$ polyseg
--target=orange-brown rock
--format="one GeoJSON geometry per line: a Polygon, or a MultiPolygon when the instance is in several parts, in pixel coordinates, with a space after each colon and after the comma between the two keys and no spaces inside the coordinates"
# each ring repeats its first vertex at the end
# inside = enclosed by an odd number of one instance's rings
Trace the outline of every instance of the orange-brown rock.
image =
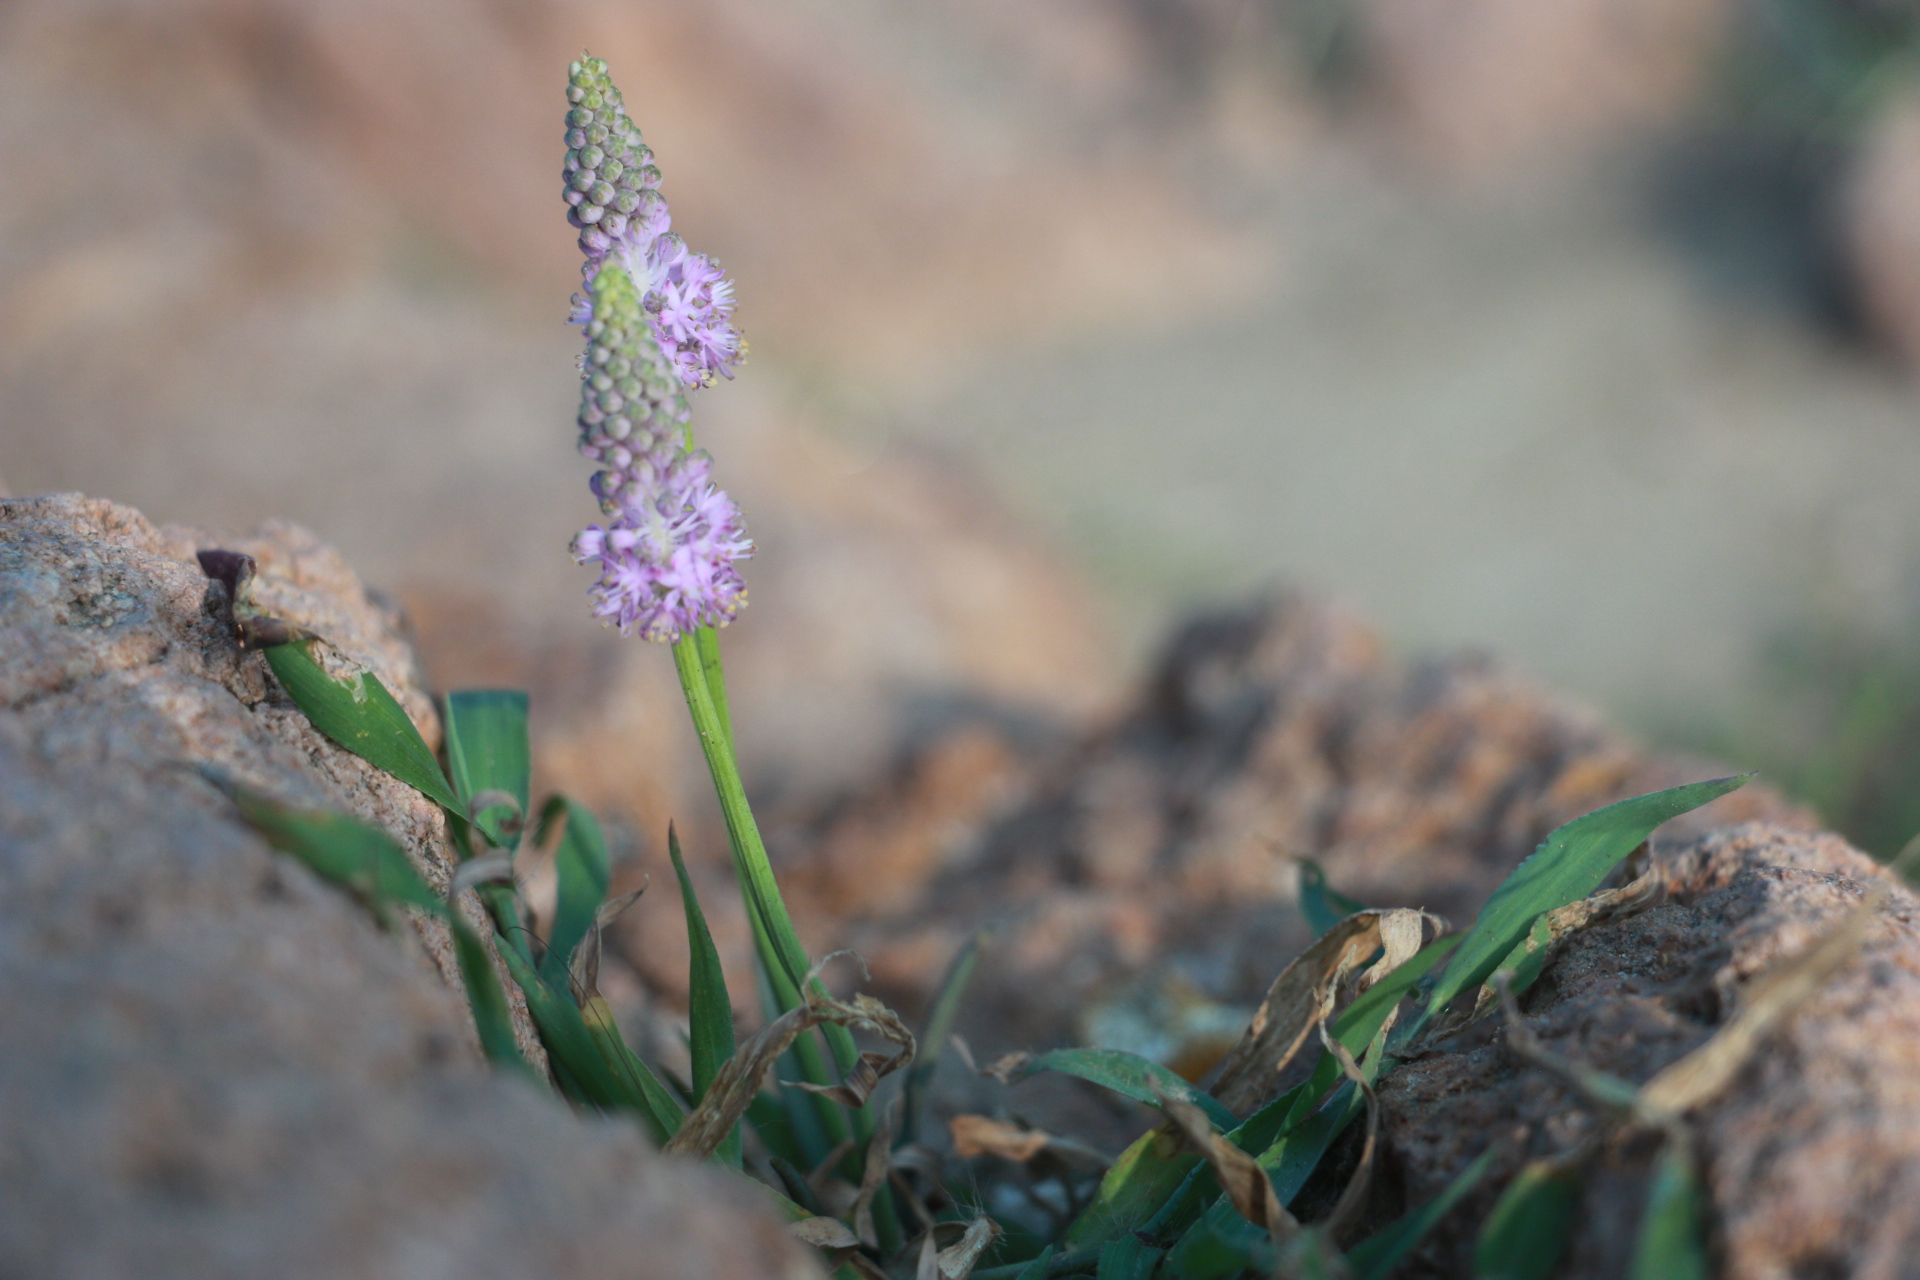
{"type": "MultiPolygon", "coordinates": [[[[1825,985],[1794,1019],[1767,1036],[1727,1091],[1694,1114],[1711,1203],[1711,1243],[1726,1280],[1811,1276],[1904,1277],[1920,1263],[1920,1216],[1913,1197],[1920,1170],[1920,1092],[1913,1061],[1920,1048],[1920,900],[1900,886],[1878,912],[1861,956],[1825,985]]],[[[1657,850],[1653,864],[1665,901],[1637,914],[1575,934],[1522,1001],[1528,1023],[1550,1053],[1638,1084],[1705,1041],[1748,998],[1758,974],[1800,953],[1838,923],[1887,872],[1837,837],[1754,823],[1657,850]]],[[[1472,1231],[1519,1160],[1564,1153],[1593,1126],[1593,1115],[1552,1078],[1519,1062],[1506,1047],[1504,1030],[1494,1029],[1407,1062],[1381,1088],[1387,1153],[1408,1203],[1423,1202],[1492,1142],[1501,1152],[1495,1172],[1402,1274],[1441,1277],[1470,1271],[1472,1231]]],[[[1609,1146],[1590,1172],[1562,1276],[1595,1280],[1627,1272],[1655,1145],[1641,1140],[1609,1146]]]]}

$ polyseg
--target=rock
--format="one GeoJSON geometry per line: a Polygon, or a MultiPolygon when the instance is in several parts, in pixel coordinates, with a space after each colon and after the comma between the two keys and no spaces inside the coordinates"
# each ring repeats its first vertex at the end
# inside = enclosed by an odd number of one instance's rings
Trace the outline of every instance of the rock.
{"type": "MultiPolygon", "coordinates": [[[[1607,802],[1726,770],[1656,757],[1483,657],[1451,657],[1405,666],[1389,661],[1376,634],[1342,610],[1302,598],[1278,598],[1192,622],[1175,638],[1134,707],[1121,721],[1062,750],[1033,745],[984,721],[928,745],[894,777],[821,818],[809,838],[792,837],[782,869],[801,919],[835,922],[830,941],[862,951],[889,997],[917,1008],[957,947],[976,929],[998,927],[974,987],[967,1030],[977,1051],[1051,1045],[1079,1038],[1083,1012],[1135,981],[1175,976],[1217,1002],[1250,1003],[1310,937],[1295,904],[1298,856],[1318,860],[1336,889],[1373,904],[1425,906],[1465,926],[1489,891],[1555,826],[1607,802]]],[[[1812,819],[1755,784],[1674,825],[1684,831],[1761,817],[1812,829],[1812,819]]]]}
{"type": "MultiPolygon", "coordinates": [[[[1920,1176],[1920,1088],[1914,1060],[1920,1044],[1920,901],[1898,887],[1878,914],[1861,957],[1828,983],[1796,1018],[1770,1034],[1727,1092],[1696,1113],[1722,1275],[1733,1280],[1819,1275],[1912,1276],[1920,1256],[1920,1218],[1913,1199],[1920,1176]]],[[[1805,949],[1888,873],[1838,838],[1755,823],[1656,850],[1653,866],[1666,900],[1635,915],[1576,934],[1522,1000],[1527,1021],[1551,1053],[1638,1083],[1700,1044],[1749,996],[1756,975],[1805,949]]],[[[1423,1202],[1492,1141],[1503,1150],[1497,1170],[1401,1274],[1439,1277],[1468,1271],[1473,1231],[1520,1158],[1558,1154],[1592,1121],[1552,1078],[1516,1062],[1498,1029],[1487,1036],[1412,1060],[1387,1080],[1380,1091],[1386,1149],[1409,1204],[1423,1202]]],[[[1654,1148],[1644,1141],[1606,1152],[1590,1177],[1562,1276],[1595,1278],[1625,1274],[1654,1148]]]]}
{"type": "MultiPolygon", "coordinates": [[[[68,495],[0,503],[0,1026],[0,1273],[52,1277],[630,1276],[704,1276],[815,1275],[812,1264],[745,1187],[700,1168],[663,1161],[629,1125],[580,1117],[544,1091],[486,1070],[474,1050],[465,1004],[445,980],[445,957],[380,932],[356,905],[259,841],[192,767],[209,763],[288,800],[339,807],[385,825],[443,883],[448,864],[440,819],[423,799],[321,739],[276,689],[259,656],[240,653],[193,552],[210,540],[101,501],[68,495]]],[[[435,721],[391,616],[333,553],[296,528],[271,525],[254,537],[217,543],[257,557],[261,603],[320,632],[380,675],[427,731],[435,721]]]]}

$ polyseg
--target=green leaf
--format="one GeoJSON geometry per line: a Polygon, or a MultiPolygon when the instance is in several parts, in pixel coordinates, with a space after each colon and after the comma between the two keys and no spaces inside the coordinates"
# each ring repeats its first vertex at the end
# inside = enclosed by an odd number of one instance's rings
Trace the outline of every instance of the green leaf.
{"type": "Polygon", "coordinates": [[[457,814],[461,806],[433,754],[402,707],[372,672],[337,681],[323,670],[303,644],[285,644],[262,651],[282,686],[322,734],[457,814]]]}
{"type": "MultiPolygon", "coordinates": [[[[670,859],[681,887],[690,951],[690,1012],[691,1096],[697,1106],[714,1079],[736,1050],[733,1012],[721,962],[684,863],[675,828],[670,823],[668,837],[670,859]]],[[[737,1128],[715,1151],[716,1160],[736,1168],[741,1163],[741,1136],[737,1128]]]]}
{"type": "Polygon", "coordinates": [[[1189,1150],[1182,1139],[1158,1124],[1130,1145],[1108,1169],[1088,1206],[1071,1226],[1063,1242],[1074,1248],[1094,1245],[1120,1234],[1138,1229],[1151,1221],[1204,1162],[1189,1150]]]}
{"type": "Polygon", "coordinates": [[[1096,1280],[1148,1280],[1165,1251],[1149,1245],[1129,1234],[1110,1241],[1103,1248],[1096,1268],[1096,1280]]]}
{"type": "Polygon", "coordinates": [[[528,962],[503,943],[496,948],[524,994],[530,1014],[564,1089],[579,1102],[609,1111],[623,1111],[638,1115],[656,1143],[664,1143],[680,1125],[681,1113],[668,1092],[651,1074],[629,1051],[610,1060],[603,1036],[597,1039],[578,1006],[549,987],[528,962]],[[652,1089],[643,1087],[643,1080],[651,1080],[652,1089]]]}
{"type": "Polygon", "coordinates": [[[1173,1071],[1140,1055],[1117,1049],[1070,1048],[1051,1051],[1025,1060],[1006,1080],[1010,1084],[1047,1070],[1075,1076],[1151,1106],[1157,1105],[1160,1092],[1186,1100],[1201,1108],[1215,1125],[1223,1131],[1237,1127],[1238,1119],[1214,1098],[1197,1089],[1173,1071]]]}
{"type": "Polygon", "coordinates": [[[594,994],[580,1008],[581,1017],[603,1058],[630,1097],[638,1098],[644,1110],[671,1136],[678,1128],[685,1114],[678,1098],[626,1044],[620,1034],[611,1010],[604,997],[594,994]]]}
{"type": "Polygon", "coordinates": [[[1299,867],[1299,906],[1315,936],[1323,935],[1342,919],[1366,909],[1363,904],[1328,887],[1324,870],[1314,861],[1302,858],[1297,860],[1299,867]]]}
{"type": "Polygon", "coordinates": [[[528,729],[528,695],[518,690],[467,690],[450,693],[444,701],[448,764],[462,811],[496,847],[512,850],[518,846],[521,827],[528,813],[531,768],[528,729]],[[517,810],[504,803],[491,804],[473,813],[475,797],[490,792],[513,797],[517,810]]]}
{"type": "Polygon", "coordinates": [[[1224,1216],[1217,1218],[1211,1211],[1192,1228],[1166,1257],[1163,1274],[1185,1280],[1215,1280],[1249,1271],[1262,1275],[1276,1274],[1278,1260],[1272,1242],[1266,1233],[1248,1223],[1229,1209],[1224,1216]]]}
{"type": "Polygon", "coordinates": [[[1710,1280],[1712,1270],[1703,1230],[1703,1197],[1696,1163],[1690,1146],[1684,1139],[1670,1138],[1662,1149],[1654,1173],[1636,1247],[1629,1280],[1710,1280]]]}
{"type": "MultiPolygon", "coordinates": [[[[1364,1096],[1349,1082],[1322,1108],[1288,1130],[1256,1160],[1268,1174],[1280,1203],[1288,1204],[1296,1197],[1336,1137],[1364,1108],[1364,1096]]],[[[1169,1273],[1197,1280],[1221,1274],[1204,1259],[1242,1254],[1251,1257],[1265,1239],[1265,1231],[1244,1219],[1224,1196],[1219,1196],[1187,1231],[1167,1256],[1169,1273]]],[[[1370,1065],[1362,1071],[1371,1080],[1378,1067],[1370,1065]]]]}
{"type": "Polygon", "coordinates": [[[1384,1280],[1425,1237],[1479,1182],[1492,1165],[1497,1148],[1489,1147],[1454,1178],[1441,1194],[1353,1247],[1346,1256],[1353,1280],[1384,1280]]]}
{"type": "Polygon", "coordinates": [[[345,815],[288,806],[223,777],[207,774],[232,799],[244,819],[274,847],[299,859],[324,879],[348,889],[365,902],[384,926],[389,922],[386,908],[393,904],[411,906],[438,917],[447,916],[446,902],[433,892],[398,842],[383,829],[345,815]]]}
{"type": "Polygon", "coordinates": [[[1056,1253],[1056,1246],[1048,1245],[1041,1253],[1019,1270],[1016,1280],[1044,1280],[1049,1273],[1049,1267],[1056,1253]]]}
{"type": "Polygon", "coordinates": [[[1536,917],[1591,894],[1620,861],[1646,840],[1659,825],[1738,788],[1753,775],[1749,774],[1675,787],[1602,807],[1557,829],[1502,883],[1483,908],[1434,991],[1421,1021],[1422,1025],[1464,991],[1477,988],[1526,936],[1536,917]]]}
{"type": "Polygon", "coordinates": [[[487,948],[469,924],[455,911],[449,911],[449,923],[455,952],[482,1047],[488,1059],[498,1067],[531,1076],[532,1070],[521,1054],[515,1037],[510,1009],[487,948]]]}
{"type": "Polygon", "coordinates": [[[902,1107],[902,1125],[896,1147],[915,1141],[919,1128],[920,1112],[958,1013],[964,993],[978,962],[984,934],[976,932],[959,950],[938,987],[919,1037],[920,1054],[907,1079],[902,1107]]]}
{"type": "Polygon", "coordinates": [[[574,950],[587,935],[606,896],[610,880],[609,858],[600,826],[590,810],[567,797],[555,795],[542,808],[535,837],[536,843],[544,843],[554,823],[564,822],[564,830],[555,854],[557,893],[554,921],[539,971],[555,989],[565,990],[574,950]]]}
{"type": "Polygon", "coordinates": [[[519,1052],[508,1004],[485,945],[467,922],[429,887],[399,844],[380,828],[343,815],[293,808],[223,779],[219,781],[247,821],[275,847],[300,859],[320,876],[359,895],[385,924],[388,905],[407,905],[446,920],[483,1051],[495,1065],[531,1075],[531,1069],[519,1052]]]}
{"type": "Polygon", "coordinates": [[[1542,913],[1533,923],[1527,934],[1507,955],[1497,967],[1496,971],[1504,970],[1510,975],[1509,988],[1517,996],[1527,990],[1544,970],[1553,939],[1550,913],[1542,913]]]}
{"type": "Polygon", "coordinates": [[[1582,1174],[1579,1169],[1561,1169],[1543,1160],[1526,1165],[1508,1186],[1483,1225],[1474,1251],[1475,1280],[1549,1280],[1563,1255],[1581,1194],[1582,1174]]]}

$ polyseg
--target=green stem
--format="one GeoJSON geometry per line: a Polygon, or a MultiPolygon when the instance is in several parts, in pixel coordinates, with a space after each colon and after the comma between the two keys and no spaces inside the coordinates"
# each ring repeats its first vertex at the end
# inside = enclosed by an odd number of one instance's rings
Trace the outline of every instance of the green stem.
{"type": "MultiPolygon", "coordinates": [[[[783,1010],[796,1007],[811,964],[787,911],[747,798],[733,747],[717,639],[711,628],[701,628],[673,644],[676,669],[721,806],[758,950],[783,1010]]],[[[858,1049],[848,1029],[829,1024],[822,1029],[841,1077],[850,1073],[858,1060],[858,1049]]],[[[875,1199],[875,1224],[885,1248],[897,1247],[900,1226],[886,1186],[875,1199]]],[[[812,1083],[833,1083],[811,1037],[802,1037],[793,1047],[804,1071],[812,1083]]],[[[876,1126],[871,1105],[851,1110],[852,1130],[863,1156],[876,1126]]],[[[824,1097],[822,1117],[829,1135],[846,1134],[846,1118],[824,1097]]],[[[826,990],[815,978],[815,990],[826,990]]]]}

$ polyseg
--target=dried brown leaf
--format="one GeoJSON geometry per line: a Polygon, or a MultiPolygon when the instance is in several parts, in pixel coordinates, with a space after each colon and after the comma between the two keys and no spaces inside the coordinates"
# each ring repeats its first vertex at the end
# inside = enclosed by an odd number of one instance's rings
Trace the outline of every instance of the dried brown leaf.
{"type": "Polygon", "coordinates": [[[823,1249],[836,1250],[857,1248],[860,1243],[852,1230],[839,1219],[821,1216],[804,1219],[791,1224],[788,1230],[802,1241],[823,1249]]]}
{"type": "Polygon", "coordinates": [[[1317,1228],[1328,1240],[1339,1242],[1358,1221],[1365,1208],[1371,1185],[1379,1122],[1379,1104],[1374,1089],[1362,1072],[1350,1051],[1336,1038],[1330,1035],[1324,1022],[1317,1027],[1324,1049],[1337,1059],[1345,1075],[1363,1092],[1366,1108],[1365,1136],[1358,1164],[1333,1211],[1317,1228]]]}
{"type": "Polygon", "coordinates": [[[1030,1160],[1051,1143],[1051,1136],[1043,1131],[1024,1129],[1014,1124],[979,1115],[964,1114],[953,1117],[949,1122],[955,1154],[964,1160],[982,1156],[993,1156],[1021,1163],[1030,1160]]]}
{"type": "MultiPolygon", "coordinates": [[[[866,1030],[899,1047],[891,1056],[882,1055],[872,1069],[876,1081],[911,1062],[915,1049],[915,1037],[891,1009],[862,993],[842,1001],[815,988],[818,965],[805,984],[806,1002],[782,1015],[742,1045],[712,1081],[702,1102],[686,1119],[663,1149],[670,1154],[691,1154],[702,1158],[711,1153],[746,1111],[767,1072],[799,1035],[815,1026],[828,1023],[866,1030]]],[[[874,1055],[862,1054],[863,1062],[874,1055]]]]}
{"type": "Polygon", "coordinates": [[[826,1186],[834,1171],[856,1148],[857,1144],[853,1138],[847,1138],[842,1140],[821,1159],[808,1174],[806,1181],[818,1194],[826,1186]]]}
{"type": "Polygon", "coordinates": [[[891,1168],[889,1154],[894,1126],[889,1122],[878,1125],[868,1145],[859,1189],[852,1207],[852,1224],[855,1234],[871,1248],[878,1248],[878,1242],[874,1224],[872,1205],[891,1168]]]}
{"type": "Polygon", "coordinates": [[[976,1069],[976,1073],[994,1079],[1003,1084],[1010,1084],[1020,1077],[1024,1069],[1035,1055],[1026,1051],[1014,1051],[1003,1055],[985,1067],[976,1069]]]}
{"type": "Polygon", "coordinates": [[[928,1230],[923,1237],[916,1267],[915,1280],[940,1280],[938,1254],[934,1230],[928,1230]]]}
{"type": "Polygon", "coordinates": [[[1794,1014],[1859,953],[1874,918],[1889,894],[1889,886],[1881,882],[1868,891],[1862,902],[1813,946],[1777,965],[1753,984],[1740,1010],[1702,1046],[1660,1071],[1639,1090],[1636,1111],[1648,1123],[1667,1124],[1721,1093],[1745,1065],[1765,1035],[1794,1014]]]}
{"type": "Polygon", "coordinates": [[[1383,945],[1383,931],[1390,931],[1396,951],[1404,948],[1410,934],[1414,940],[1408,955],[1419,948],[1418,938],[1427,918],[1420,912],[1407,910],[1379,911],[1369,910],[1345,918],[1320,937],[1277,976],[1239,1043],[1224,1058],[1212,1092],[1230,1111],[1244,1115],[1269,1099],[1276,1089],[1279,1075],[1294,1057],[1316,1025],[1330,1015],[1342,981],[1383,945]]]}
{"type": "Polygon", "coordinates": [[[1432,922],[1439,933],[1447,929],[1445,920],[1419,911],[1394,910],[1384,913],[1379,922],[1379,928],[1382,957],[1362,975],[1357,985],[1357,991],[1365,991],[1410,959],[1421,949],[1425,938],[1427,923],[1432,922]]]}
{"type": "Polygon", "coordinates": [[[1163,1092],[1159,1099],[1160,1107],[1187,1142],[1208,1161],[1231,1204],[1244,1218],[1267,1231],[1276,1242],[1299,1231],[1299,1224],[1279,1201],[1268,1175],[1251,1156],[1215,1130],[1204,1112],[1188,1101],[1163,1092]]]}
{"type": "Polygon", "coordinates": [[[854,1109],[864,1106],[883,1076],[898,1068],[894,1055],[866,1050],[860,1054],[852,1069],[839,1085],[819,1085],[806,1082],[792,1082],[791,1087],[821,1095],[854,1109]]]}
{"type": "Polygon", "coordinates": [[[965,1280],[970,1275],[980,1256],[1001,1234],[1000,1227],[990,1218],[983,1215],[969,1223],[959,1241],[939,1251],[935,1258],[939,1280],[965,1280]]]}

